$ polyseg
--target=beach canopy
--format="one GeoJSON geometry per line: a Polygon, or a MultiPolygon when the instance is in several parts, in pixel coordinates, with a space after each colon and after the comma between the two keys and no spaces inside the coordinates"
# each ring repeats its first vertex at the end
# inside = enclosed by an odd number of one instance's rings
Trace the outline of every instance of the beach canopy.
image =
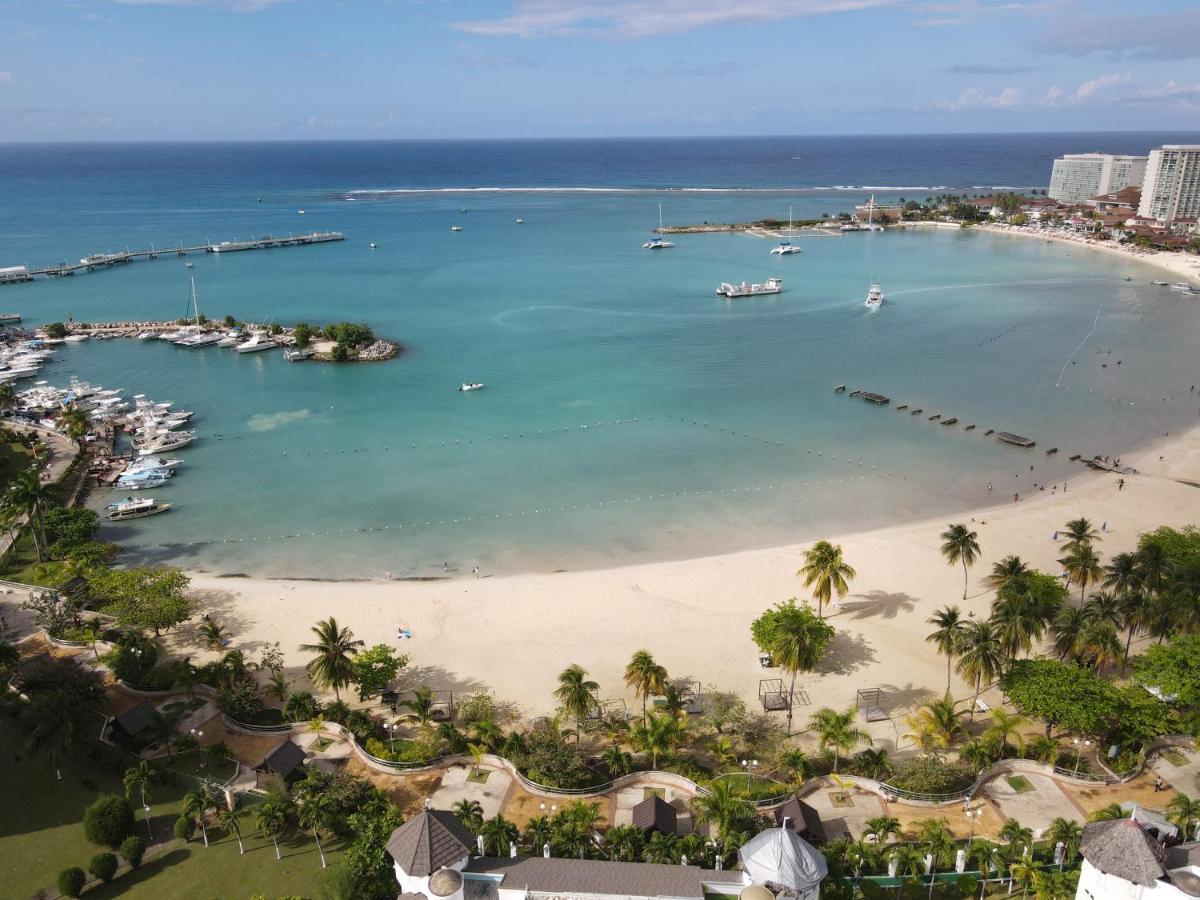
{"type": "Polygon", "coordinates": [[[790,829],[773,828],[764,830],[741,847],[738,854],[742,869],[754,884],[763,885],[777,892],[781,890],[797,892],[803,894],[817,887],[829,872],[824,856],[811,845],[790,829]]]}

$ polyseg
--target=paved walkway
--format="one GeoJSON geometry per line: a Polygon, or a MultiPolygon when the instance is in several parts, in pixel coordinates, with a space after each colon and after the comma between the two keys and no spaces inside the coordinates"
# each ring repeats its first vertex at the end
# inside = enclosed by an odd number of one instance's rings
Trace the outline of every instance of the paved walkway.
{"type": "Polygon", "coordinates": [[[1182,765],[1178,765],[1168,756],[1160,755],[1153,764],[1154,771],[1174,789],[1195,799],[1200,796],[1200,754],[1184,750],[1178,750],[1171,754],[1178,753],[1186,762],[1182,765]]]}
{"type": "Polygon", "coordinates": [[[994,803],[1004,818],[1015,818],[1023,825],[1033,829],[1035,837],[1039,837],[1050,825],[1054,819],[1060,817],[1070,820],[1080,821],[1085,817],[1055,780],[1043,775],[1023,772],[1019,774],[1001,775],[985,783],[980,792],[982,796],[994,803]],[[1031,790],[1018,790],[1012,783],[1020,778],[1027,780],[1031,790]]]}

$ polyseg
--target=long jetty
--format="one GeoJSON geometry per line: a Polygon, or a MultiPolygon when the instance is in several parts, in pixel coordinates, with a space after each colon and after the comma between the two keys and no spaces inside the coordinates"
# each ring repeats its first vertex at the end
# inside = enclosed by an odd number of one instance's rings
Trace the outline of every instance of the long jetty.
{"type": "Polygon", "coordinates": [[[73,275],[81,271],[89,272],[124,265],[139,259],[155,259],[161,256],[185,256],[192,253],[225,253],[335,242],[345,240],[342,232],[315,232],[288,235],[280,237],[268,236],[248,240],[165,247],[153,247],[149,249],[93,254],[83,257],[76,263],[65,262],[40,268],[11,267],[8,271],[24,270],[23,277],[12,277],[8,282],[0,279],[0,283],[18,283],[32,280],[36,276],[60,277],[73,275]]]}

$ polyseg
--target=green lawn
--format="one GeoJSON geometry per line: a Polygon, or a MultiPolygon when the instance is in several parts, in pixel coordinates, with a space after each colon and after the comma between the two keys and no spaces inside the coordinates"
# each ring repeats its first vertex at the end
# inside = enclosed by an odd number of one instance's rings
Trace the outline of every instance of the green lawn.
{"type": "Polygon", "coordinates": [[[1014,791],[1018,793],[1024,793],[1033,791],[1035,789],[1031,782],[1024,775],[1008,775],[1005,780],[1014,791]]]}

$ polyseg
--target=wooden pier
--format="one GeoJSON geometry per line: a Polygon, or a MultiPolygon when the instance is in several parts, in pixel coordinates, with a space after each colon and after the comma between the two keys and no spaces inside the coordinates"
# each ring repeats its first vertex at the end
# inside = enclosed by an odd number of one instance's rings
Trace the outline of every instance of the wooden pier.
{"type": "MultiPolygon", "coordinates": [[[[163,255],[185,256],[192,253],[223,253],[308,245],[344,241],[344,234],[340,232],[310,232],[279,237],[269,236],[243,241],[228,241],[168,247],[154,247],[144,250],[92,254],[82,258],[76,263],[65,262],[40,268],[13,267],[22,269],[25,276],[19,281],[32,281],[35,276],[62,277],[73,275],[80,271],[89,272],[128,264],[138,259],[155,259],[163,255]]],[[[18,283],[16,279],[10,282],[0,279],[0,283],[18,283]]]]}

